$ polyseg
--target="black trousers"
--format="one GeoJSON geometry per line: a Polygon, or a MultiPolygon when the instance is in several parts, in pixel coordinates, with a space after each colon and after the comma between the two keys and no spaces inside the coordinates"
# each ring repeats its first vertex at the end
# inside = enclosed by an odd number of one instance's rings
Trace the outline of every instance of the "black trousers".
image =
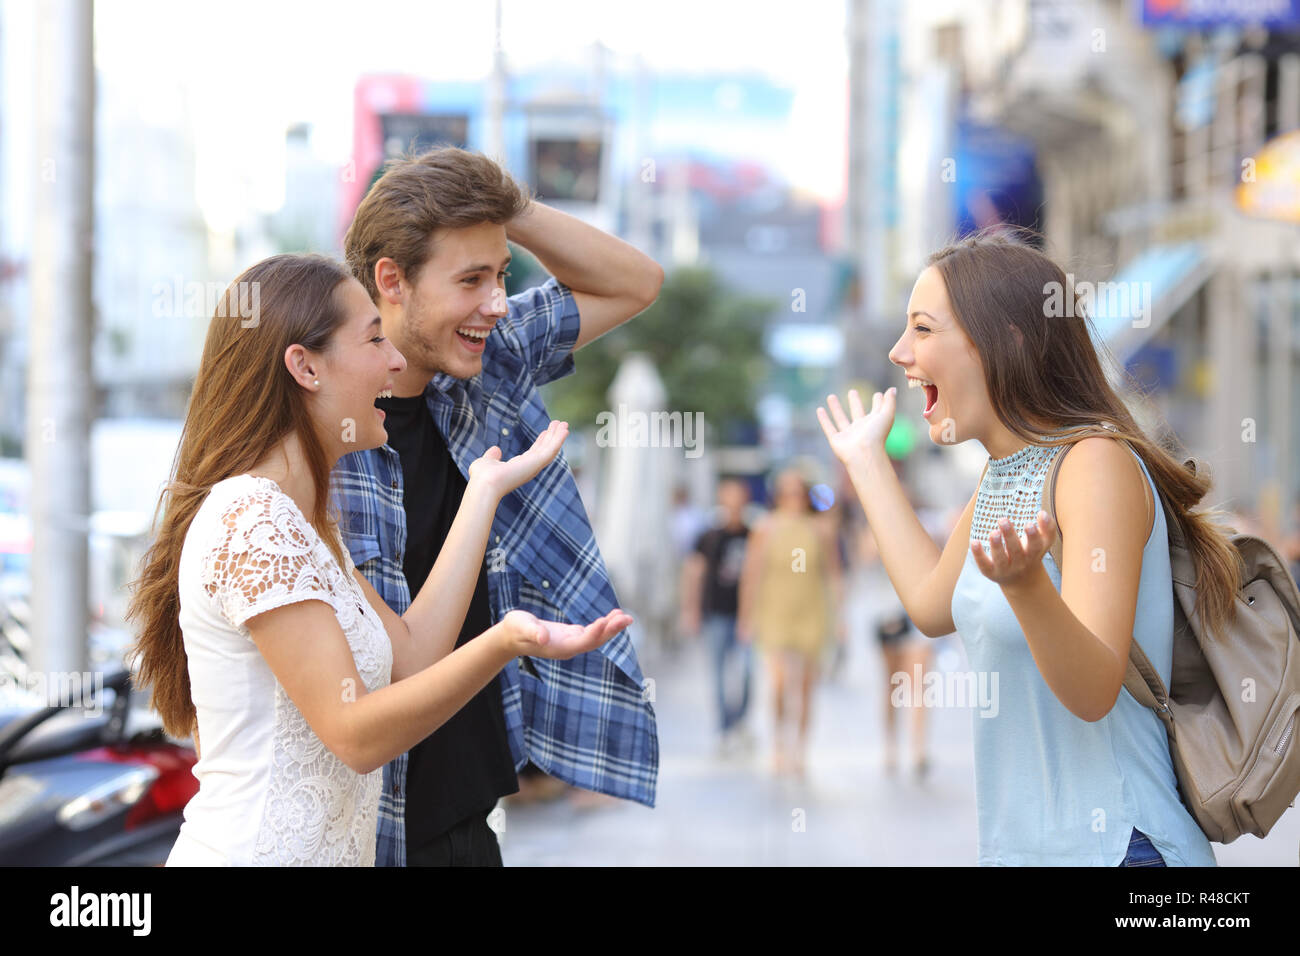
{"type": "Polygon", "coordinates": [[[419,846],[407,846],[407,866],[448,867],[464,866],[477,867],[502,867],[503,863],[497,836],[487,823],[487,812],[471,816],[432,840],[419,846]]]}

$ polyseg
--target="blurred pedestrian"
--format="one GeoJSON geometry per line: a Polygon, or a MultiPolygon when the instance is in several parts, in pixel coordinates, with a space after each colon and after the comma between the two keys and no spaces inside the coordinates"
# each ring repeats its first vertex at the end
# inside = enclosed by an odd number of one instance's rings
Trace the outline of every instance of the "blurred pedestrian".
{"type": "Polygon", "coordinates": [[[743,481],[731,479],[722,481],[718,490],[720,520],[715,526],[699,535],[683,567],[681,593],[682,634],[693,636],[703,631],[708,646],[719,725],[719,752],[729,753],[735,743],[753,744],[743,720],[749,706],[752,665],[751,647],[737,639],[738,594],[749,532],[744,513],[749,500],[748,488],[743,481]]]}
{"type": "Polygon", "coordinates": [[[843,634],[837,623],[841,611],[842,573],[832,527],[812,509],[810,485],[798,470],[788,469],[778,473],[774,485],[774,509],[758,522],[750,538],[740,586],[738,627],[740,640],[753,640],[762,653],[772,695],[774,724],[773,769],[777,774],[804,774],[815,684],[834,631],[843,634]]]}
{"type": "Polygon", "coordinates": [[[1050,291],[1072,288],[1065,273],[1039,250],[1004,239],[973,237],[935,253],[913,287],[903,333],[888,355],[923,392],[931,441],[943,446],[975,438],[990,454],[984,474],[941,553],[907,500],[884,448],[896,411],[896,388],[874,395],[869,412],[852,390],[847,414],[834,395],[816,413],[833,450],[849,470],[895,589],[919,630],[934,637],[959,629],[974,673],[993,693],[973,719],[981,865],[1215,865],[1208,839],[1179,798],[1166,730],[1156,715],[1122,688],[1132,641],[1138,641],[1167,685],[1172,667],[1173,607],[1165,502],[1189,545],[1198,573],[1197,611],[1214,631],[1230,619],[1239,582],[1235,553],[1225,535],[1197,505],[1211,486],[1203,471],[1192,473],[1142,431],[1108,381],[1079,301],[1055,310],[1050,291]],[[1061,566],[1048,554],[1059,528],[1039,507],[1046,473],[1063,449],[1053,505],[1060,518],[1061,566]]]}
{"type": "MultiPolygon", "coordinates": [[[[902,679],[909,688],[918,676],[928,673],[933,656],[931,642],[918,632],[901,604],[891,595],[891,599],[880,611],[875,620],[874,631],[884,665],[884,717],[883,728],[885,739],[884,770],[890,774],[896,772],[898,764],[899,705],[897,691],[902,679]]],[[[910,710],[911,755],[913,771],[918,779],[925,776],[929,768],[926,743],[926,707],[912,705],[912,694],[906,694],[906,705],[910,710]]],[[[868,560],[879,560],[879,553],[872,534],[868,530],[864,546],[868,560]]]]}
{"type": "MultiPolygon", "coordinates": [[[[690,564],[697,540],[709,527],[710,521],[706,511],[693,503],[688,487],[678,483],[673,490],[670,517],[670,533],[673,555],[676,561],[684,570],[690,564]]],[[[695,632],[685,630],[681,625],[687,622],[680,611],[686,606],[684,588],[689,584],[686,575],[682,574],[670,585],[676,590],[668,599],[679,607],[679,627],[663,629],[665,645],[669,653],[675,655],[682,649],[684,639],[693,636],[695,632]]]]}
{"type": "Polygon", "coordinates": [[[680,561],[685,561],[694,549],[699,537],[709,526],[709,519],[702,509],[693,504],[688,488],[683,485],[674,487],[671,518],[671,532],[675,555],[680,561]]]}

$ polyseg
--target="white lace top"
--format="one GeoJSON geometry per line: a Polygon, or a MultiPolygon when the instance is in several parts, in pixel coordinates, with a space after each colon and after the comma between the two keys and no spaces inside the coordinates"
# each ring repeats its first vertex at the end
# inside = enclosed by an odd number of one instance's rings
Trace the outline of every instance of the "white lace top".
{"type": "Polygon", "coordinates": [[[194,518],[185,540],[179,565],[180,619],[198,722],[200,758],[193,769],[201,788],[185,809],[183,825],[167,865],[373,865],[382,768],[360,776],[326,748],[274,676],[244,624],[259,613],[304,600],[320,600],[333,607],[367,691],[375,691],[391,682],[392,650],[386,630],[352,576],[353,565],[346,551],[343,569],[293,501],[270,479],[241,474],[215,484],[194,518]]]}

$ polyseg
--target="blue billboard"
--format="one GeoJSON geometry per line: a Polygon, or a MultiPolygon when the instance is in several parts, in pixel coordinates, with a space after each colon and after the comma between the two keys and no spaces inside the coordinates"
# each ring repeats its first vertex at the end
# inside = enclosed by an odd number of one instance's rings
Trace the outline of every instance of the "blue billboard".
{"type": "Polygon", "coordinates": [[[1207,28],[1258,25],[1273,27],[1288,27],[1300,29],[1300,0],[1141,0],[1141,17],[1143,25],[1169,27],[1207,28]]]}
{"type": "Polygon", "coordinates": [[[965,119],[959,120],[956,127],[954,149],[957,195],[957,232],[962,236],[1002,226],[1019,227],[1041,232],[1041,210],[1044,200],[1043,185],[1037,168],[1035,147],[1028,138],[999,127],[984,125],[965,119]]]}

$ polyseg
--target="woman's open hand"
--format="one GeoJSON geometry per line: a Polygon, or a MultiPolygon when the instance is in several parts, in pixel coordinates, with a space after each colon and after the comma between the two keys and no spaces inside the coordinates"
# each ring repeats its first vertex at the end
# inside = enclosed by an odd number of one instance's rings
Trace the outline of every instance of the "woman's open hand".
{"type": "Polygon", "coordinates": [[[567,422],[553,421],[528,450],[507,460],[501,460],[501,449],[494,445],[482,456],[470,464],[469,479],[489,488],[499,499],[537,475],[545,465],[554,460],[568,435],[567,422]]]}
{"type": "Polygon", "coordinates": [[[1036,524],[1028,525],[1023,536],[1017,534],[1007,518],[1000,519],[998,528],[991,533],[989,540],[989,554],[985,553],[983,543],[977,540],[972,541],[970,546],[977,566],[984,575],[1004,588],[1016,588],[1027,584],[1037,575],[1043,573],[1042,559],[1049,549],[1055,530],[1054,524],[1045,512],[1039,511],[1036,524]]]}
{"type": "Polygon", "coordinates": [[[822,406],[817,409],[818,420],[836,457],[846,465],[874,449],[883,452],[885,440],[893,425],[896,408],[896,389],[892,388],[883,393],[874,393],[870,414],[866,412],[856,389],[849,391],[848,398],[851,417],[847,416],[837,397],[833,394],[828,397],[829,414],[822,406]]]}
{"type": "Polygon", "coordinates": [[[554,659],[567,659],[598,648],[633,622],[633,617],[616,608],[585,627],[580,625],[541,620],[524,610],[512,610],[501,620],[501,626],[512,647],[513,656],[525,656],[554,659]]]}

